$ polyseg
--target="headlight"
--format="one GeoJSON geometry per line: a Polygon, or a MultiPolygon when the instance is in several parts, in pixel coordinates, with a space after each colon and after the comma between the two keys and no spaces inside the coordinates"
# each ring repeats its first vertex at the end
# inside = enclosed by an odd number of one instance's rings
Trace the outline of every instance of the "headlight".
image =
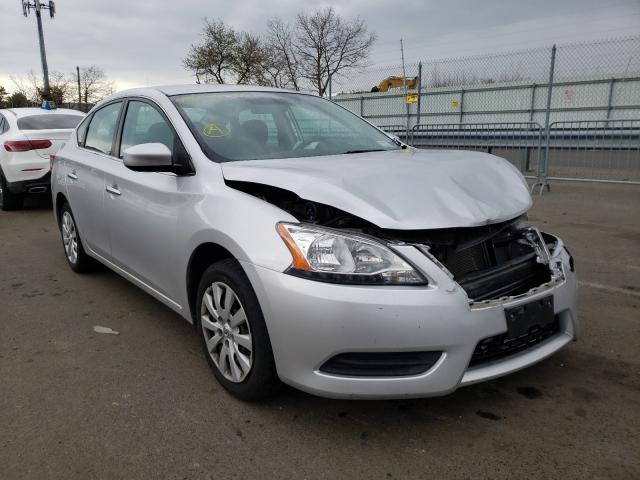
{"type": "Polygon", "coordinates": [[[277,230],[293,256],[293,261],[287,272],[302,277],[327,282],[353,284],[401,285],[425,285],[428,281],[405,260],[384,245],[364,237],[345,234],[326,229],[304,225],[279,223],[277,230]]]}

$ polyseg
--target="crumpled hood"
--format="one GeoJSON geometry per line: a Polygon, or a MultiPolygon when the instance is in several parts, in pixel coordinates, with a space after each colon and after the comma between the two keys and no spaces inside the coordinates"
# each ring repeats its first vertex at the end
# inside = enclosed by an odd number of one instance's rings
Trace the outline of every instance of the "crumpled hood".
{"type": "Polygon", "coordinates": [[[532,202],[526,183],[517,169],[504,159],[485,153],[465,151],[443,151],[406,149],[383,152],[285,159],[241,161],[222,163],[224,179],[264,184],[292,191],[301,198],[329,205],[366,220],[381,228],[408,230],[479,226],[511,219],[524,213],[530,208],[532,202]]]}

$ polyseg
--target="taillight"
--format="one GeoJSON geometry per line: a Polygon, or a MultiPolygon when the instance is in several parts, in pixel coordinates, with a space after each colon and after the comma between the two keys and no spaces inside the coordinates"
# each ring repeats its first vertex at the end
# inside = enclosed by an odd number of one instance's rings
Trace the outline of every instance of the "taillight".
{"type": "Polygon", "coordinates": [[[14,140],[12,141],[5,141],[4,146],[5,150],[9,152],[22,152],[37,149],[45,149],[51,147],[52,143],[50,140],[14,140]]]}
{"type": "Polygon", "coordinates": [[[56,157],[55,153],[51,153],[50,155],[49,153],[50,162],[50,166],[49,171],[51,172],[53,169],[53,165],[56,158],[56,157]]]}

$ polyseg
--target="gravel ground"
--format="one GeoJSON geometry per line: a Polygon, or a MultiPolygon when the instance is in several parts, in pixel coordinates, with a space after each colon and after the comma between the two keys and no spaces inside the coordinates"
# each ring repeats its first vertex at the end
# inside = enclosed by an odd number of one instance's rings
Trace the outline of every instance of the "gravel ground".
{"type": "Polygon", "coordinates": [[[580,281],[579,313],[585,329],[581,339],[550,359],[509,377],[465,388],[443,398],[405,401],[340,401],[321,399],[290,389],[262,404],[244,404],[225,393],[210,374],[193,328],[168,309],[107,269],[87,276],[74,275],[66,265],[52,212],[44,202],[31,201],[25,211],[0,214],[0,479],[107,479],[336,478],[581,478],[640,478],[640,187],[557,183],[549,194],[536,198],[530,217],[533,223],[562,236],[575,255],[580,281]],[[94,333],[93,325],[104,325],[120,332],[118,336],[94,333]]]}

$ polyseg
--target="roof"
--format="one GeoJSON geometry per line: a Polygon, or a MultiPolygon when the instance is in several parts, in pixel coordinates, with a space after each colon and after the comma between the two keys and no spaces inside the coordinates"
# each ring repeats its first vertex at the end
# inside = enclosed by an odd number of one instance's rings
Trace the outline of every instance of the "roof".
{"type": "Polygon", "coordinates": [[[199,93],[228,92],[256,92],[276,92],[299,93],[294,91],[285,89],[266,87],[248,85],[206,84],[183,84],[181,85],[176,85],[156,86],[130,89],[119,92],[114,96],[121,96],[150,93],[161,93],[169,96],[173,95],[199,93]]]}
{"type": "Polygon", "coordinates": [[[86,114],[78,110],[71,109],[59,108],[53,110],[49,110],[37,107],[28,107],[24,108],[12,108],[3,110],[14,114],[13,115],[18,118],[34,115],[47,114],[67,114],[80,115],[84,116],[86,114]]]}

